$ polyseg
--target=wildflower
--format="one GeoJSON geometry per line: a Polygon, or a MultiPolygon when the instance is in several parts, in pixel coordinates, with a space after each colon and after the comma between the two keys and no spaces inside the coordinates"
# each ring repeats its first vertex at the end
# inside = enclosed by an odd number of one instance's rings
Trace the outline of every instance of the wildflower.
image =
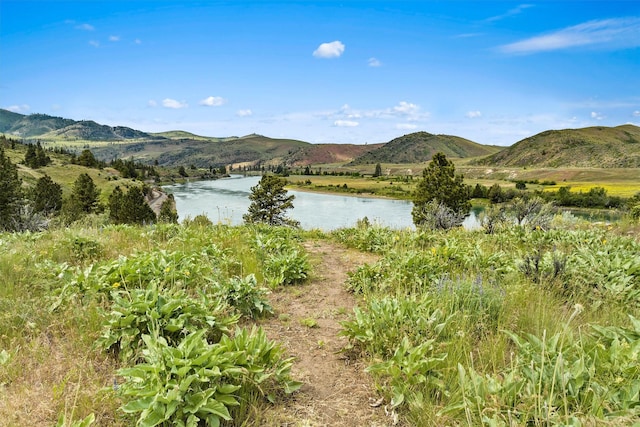
{"type": "Polygon", "coordinates": [[[113,288],[117,288],[120,287],[120,283],[118,282],[114,282],[112,285],[113,288]]]}
{"type": "Polygon", "coordinates": [[[170,267],[166,267],[164,271],[165,273],[169,273],[171,270],[171,268],[170,267]]]}
{"type": "Polygon", "coordinates": [[[607,243],[607,240],[605,239],[603,239],[602,242],[603,245],[607,243]]]}
{"type": "Polygon", "coordinates": [[[189,271],[185,271],[184,274],[185,276],[189,277],[190,276],[190,272],[189,271]]]}
{"type": "Polygon", "coordinates": [[[431,250],[432,255],[434,255],[435,256],[437,252],[436,248],[434,247],[432,247],[431,250]]]}

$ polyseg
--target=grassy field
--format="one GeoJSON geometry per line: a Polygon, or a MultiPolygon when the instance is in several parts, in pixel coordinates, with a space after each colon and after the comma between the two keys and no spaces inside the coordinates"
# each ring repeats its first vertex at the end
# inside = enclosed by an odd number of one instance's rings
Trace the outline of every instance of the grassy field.
{"type": "MultiPolygon", "coordinates": [[[[71,227],[24,234],[0,233],[0,374],[0,425],[74,425],[84,419],[86,425],[125,426],[137,423],[173,425],[192,414],[231,426],[277,425],[279,407],[303,403],[286,397],[299,386],[288,370],[297,362],[286,358],[286,343],[275,344],[253,329],[257,319],[271,315],[270,298],[277,298],[277,288],[296,286],[312,273],[301,244],[305,239],[324,240],[325,247],[338,244],[375,254],[371,263],[357,266],[345,285],[359,303],[337,333],[346,338],[341,355],[327,355],[363,365],[376,383],[370,394],[382,398],[377,410],[388,414],[389,424],[470,426],[519,425],[633,425],[640,420],[640,366],[637,362],[640,340],[640,244],[637,240],[637,223],[600,226],[557,220],[548,232],[508,224],[490,234],[480,231],[397,231],[365,225],[324,234],[275,228],[214,226],[203,222],[136,227],[108,225],[101,216],[71,227]]],[[[348,415],[350,425],[363,425],[348,415]]]]}
{"type": "MultiPolygon", "coordinates": [[[[478,183],[488,187],[496,183],[505,188],[514,188],[516,180],[534,181],[554,181],[555,185],[545,185],[527,184],[527,188],[532,189],[556,190],[563,186],[570,186],[572,190],[585,192],[594,187],[604,187],[611,196],[631,197],[640,191],[640,169],[631,168],[619,169],[573,168],[550,168],[538,169],[516,168],[493,168],[468,166],[465,161],[458,161],[456,172],[464,175],[465,183],[474,186],[478,183]]],[[[319,168],[330,175],[293,175],[287,178],[292,187],[300,190],[334,192],[379,196],[405,199],[409,199],[426,163],[405,165],[389,164],[382,164],[383,176],[376,178],[372,177],[376,165],[367,165],[363,167],[346,167],[339,165],[324,165],[312,168],[315,172],[319,168]],[[331,175],[332,172],[361,173],[360,177],[331,175]],[[311,185],[304,183],[310,179],[311,185]],[[346,183],[347,189],[343,188],[346,183]]]]}

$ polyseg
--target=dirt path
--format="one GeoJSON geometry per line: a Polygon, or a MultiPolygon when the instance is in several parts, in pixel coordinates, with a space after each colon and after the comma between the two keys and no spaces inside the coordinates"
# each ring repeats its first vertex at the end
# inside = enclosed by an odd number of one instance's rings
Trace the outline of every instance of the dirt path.
{"type": "Polygon", "coordinates": [[[347,319],[356,304],[354,297],[344,289],[348,271],[352,271],[359,265],[376,261],[374,255],[353,251],[327,241],[321,240],[304,243],[313,266],[313,273],[310,281],[302,286],[282,288],[270,296],[276,315],[261,324],[270,337],[282,343],[296,359],[292,372],[295,379],[303,381],[304,385],[298,393],[284,405],[275,409],[269,420],[270,425],[293,426],[392,426],[392,419],[385,417],[383,405],[374,407],[369,404],[379,398],[370,376],[364,372],[364,365],[358,360],[350,360],[339,352],[347,343],[346,338],[338,336],[341,329],[339,322],[347,319]]]}

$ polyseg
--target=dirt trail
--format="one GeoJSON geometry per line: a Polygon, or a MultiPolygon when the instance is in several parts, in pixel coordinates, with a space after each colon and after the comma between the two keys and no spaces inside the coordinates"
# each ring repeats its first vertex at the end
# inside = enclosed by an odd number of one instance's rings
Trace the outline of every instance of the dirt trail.
{"type": "Polygon", "coordinates": [[[304,285],[283,288],[273,293],[270,298],[276,315],[261,324],[270,337],[282,343],[296,360],[292,372],[295,379],[303,381],[304,385],[299,392],[271,414],[269,422],[281,426],[383,426],[392,425],[392,420],[384,415],[384,405],[372,407],[371,402],[379,398],[370,376],[364,372],[364,366],[360,360],[351,360],[339,352],[347,343],[346,338],[338,336],[341,329],[339,322],[347,319],[356,304],[355,298],[344,289],[348,271],[352,271],[359,265],[376,261],[374,255],[353,251],[324,240],[305,242],[305,247],[313,265],[313,273],[310,281],[304,285]]]}

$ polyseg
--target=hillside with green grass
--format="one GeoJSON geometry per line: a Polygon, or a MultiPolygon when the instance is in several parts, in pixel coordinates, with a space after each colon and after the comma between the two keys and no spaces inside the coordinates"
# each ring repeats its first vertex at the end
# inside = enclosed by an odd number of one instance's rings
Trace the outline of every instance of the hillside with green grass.
{"type": "Polygon", "coordinates": [[[500,151],[500,147],[482,145],[460,137],[448,135],[436,135],[425,132],[415,132],[392,140],[376,150],[364,154],[355,159],[351,164],[396,163],[419,163],[431,160],[434,154],[441,152],[452,158],[462,158],[484,156],[500,151]]]}
{"type": "Polygon", "coordinates": [[[592,127],[577,129],[553,130],[546,131],[520,141],[513,145],[499,152],[478,161],[477,164],[495,166],[544,167],[581,167],[610,168],[640,168],[640,127],[632,125],[623,125],[615,127],[592,127]]]}
{"type": "Polygon", "coordinates": [[[32,142],[39,140],[45,145],[62,147],[74,152],[89,147],[98,159],[108,161],[117,158],[125,158],[148,163],[157,163],[164,166],[193,166],[205,168],[226,165],[246,166],[287,164],[294,165],[324,162],[328,160],[344,162],[350,161],[362,153],[378,147],[378,145],[364,146],[357,146],[349,144],[324,144],[316,145],[293,139],[280,139],[254,134],[244,136],[216,137],[199,136],[189,132],[178,130],[156,133],[148,133],[122,126],[109,126],[86,120],[78,121],[40,114],[24,115],[0,109],[0,132],[10,137],[22,138],[32,142]]]}

